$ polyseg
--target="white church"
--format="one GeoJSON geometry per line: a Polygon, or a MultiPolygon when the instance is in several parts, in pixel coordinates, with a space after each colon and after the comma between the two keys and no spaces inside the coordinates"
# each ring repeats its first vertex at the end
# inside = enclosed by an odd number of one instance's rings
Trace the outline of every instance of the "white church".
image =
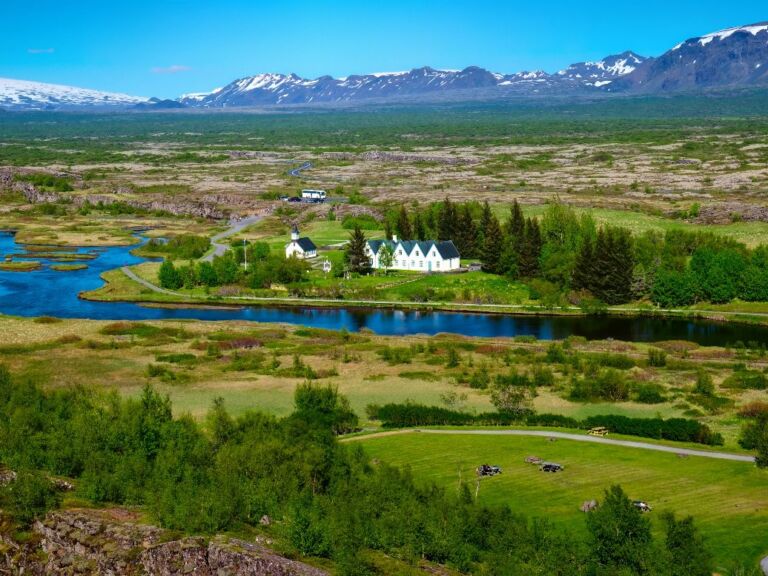
{"type": "Polygon", "coordinates": [[[436,241],[432,240],[426,241],[399,240],[395,235],[392,240],[368,240],[366,248],[366,252],[374,269],[381,269],[381,251],[387,245],[393,253],[391,269],[424,272],[445,272],[460,269],[460,254],[452,241],[436,241]]]}
{"type": "Polygon", "coordinates": [[[286,258],[295,257],[299,259],[309,259],[317,257],[317,249],[315,245],[309,237],[301,237],[297,226],[293,225],[291,233],[291,240],[285,247],[285,254],[286,258]]]}

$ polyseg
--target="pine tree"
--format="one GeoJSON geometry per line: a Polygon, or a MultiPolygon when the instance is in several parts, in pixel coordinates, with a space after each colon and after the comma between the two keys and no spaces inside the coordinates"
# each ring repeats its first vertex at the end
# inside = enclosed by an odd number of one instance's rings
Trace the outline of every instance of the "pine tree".
{"type": "Polygon", "coordinates": [[[425,224],[423,218],[420,213],[417,212],[414,217],[413,227],[414,239],[421,241],[427,240],[427,236],[425,228],[425,224]]]}
{"type": "Polygon", "coordinates": [[[537,219],[529,218],[525,222],[524,240],[520,248],[520,255],[518,261],[518,271],[520,275],[525,278],[532,278],[538,275],[540,268],[540,258],[542,246],[542,241],[540,228],[537,219]]]}
{"type": "Polygon", "coordinates": [[[516,199],[515,199],[511,208],[510,214],[510,218],[507,224],[507,231],[513,242],[518,241],[521,245],[525,230],[525,219],[521,209],[516,199]]]}
{"type": "Polygon", "coordinates": [[[490,221],[493,216],[490,206],[487,200],[486,200],[483,205],[479,224],[477,232],[478,235],[476,245],[482,249],[484,245],[485,232],[490,225],[490,221]]]}
{"type": "Polygon", "coordinates": [[[629,302],[632,298],[632,285],[634,262],[631,239],[627,230],[616,228],[599,229],[597,235],[587,287],[595,296],[605,303],[614,305],[629,302]]]}
{"type": "Polygon", "coordinates": [[[609,272],[610,300],[605,301],[611,304],[620,304],[630,302],[632,298],[632,287],[634,264],[634,259],[631,236],[627,230],[622,228],[610,228],[609,233],[609,257],[610,267],[609,272]]]}
{"type": "Polygon", "coordinates": [[[348,266],[350,272],[362,274],[367,274],[371,269],[371,263],[366,253],[367,240],[362,230],[357,225],[350,235],[350,238],[345,251],[345,262],[348,266]]]}
{"type": "Polygon", "coordinates": [[[499,274],[503,273],[501,266],[504,247],[504,237],[503,232],[497,218],[491,216],[484,234],[484,241],[481,258],[484,271],[495,274],[499,274]]]}
{"type": "Polygon", "coordinates": [[[447,196],[441,205],[438,217],[438,240],[452,240],[455,236],[457,225],[456,210],[454,206],[447,196]]]}
{"type": "Polygon", "coordinates": [[[572,287],[576,290],[587,290],[593,293],[594,256],[594,247],[591,239],[585,238],[577,256],[575,266],[572,277],[572,287]]]}
{"type": "Polygon", "coordinates": [[[456,245],[462,257],[467,258],[474,258],[476,255],[477,229],[475,225],[469,205],[464,204],[458,217],[458,224],[455,239],[456,245]]]}
{"type": "Polygon", "coordinates": [[[406,207],[402,205],[399,212],[395,228],[398,236],[400,240],[409,240],[413,239],[413,233],[406,207]]]}

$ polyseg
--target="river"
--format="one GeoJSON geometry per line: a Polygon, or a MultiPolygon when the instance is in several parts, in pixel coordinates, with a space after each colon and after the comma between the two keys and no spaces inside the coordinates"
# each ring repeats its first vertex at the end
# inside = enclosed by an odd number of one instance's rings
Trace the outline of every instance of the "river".
{"type": "MultiPolygon", "coordinates": [[[[544,316],[426,311],[410,311],[352,308],[327,308],[264,306],[246,306],[235,308],[153,308],[134,303],[88,301],[77,298],[80,292],[92,290],[104,285],[100,275],[105,271],[145,261],[129,253],[136,246],[99,248],[79,248],[71,251],[96,253],[96,259],[83,262],[89,266],[85,270],[62,272],[51,270],[51,259],[40,259],[42,266],[39,270],[24,272],[0,271],[0,314],[32,317],[46,315],[59,317],[110,320],[194,319],[199,320],[244,320],[258,322],[298,324],[313,327],[354,331],[366,328],[383,335],[434,334],[443,332],[482,337],[506,337],[529,334],[543,340],[560,339],[573,335],[594,339],[612,338],[617,340],[650,342],[668,340],[686,340],[705,345],[725,345],[739,342],[765,342],[768,338],[768,326],[673,318],[602,316],[544,316]]],[[[13,234],[0,232],[0,261],[8,254],[24,253],[24,246],[16,244],[13,234]]]]}

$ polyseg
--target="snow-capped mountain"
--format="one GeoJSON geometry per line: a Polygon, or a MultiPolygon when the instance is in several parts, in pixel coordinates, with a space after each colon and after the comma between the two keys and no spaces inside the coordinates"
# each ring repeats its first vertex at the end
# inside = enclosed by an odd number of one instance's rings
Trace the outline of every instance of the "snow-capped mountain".
{"type": "Polygon", "coordinates": [[[646,93],[700,90],[718,88],[739,88],[759,86],[768,86],[768,21],[746,26],[731,28],[689,39],[675,46],[661,56],[638,66],[636,70],[611,85],[607,90],[629,90],[646,93]]]}
{"type": "Polygon", "coordinates": [[[201,107],[224,107],[351,102],[374,99],[396,99],[424,97],[442,97],[456,92],[468,97],[502,96],[506,94],[531,94],[553,91],[593,90],[622,75],[630,72],[646,59],[629,52],[596,62],[575,64],[556,75],[540,71],[506,74],[494,73],[479,67],[473,66],[460,70],[439,70],[425,66],[405,72],[377,73],[336,78],[325,76],[315,79],[306,79],[293,74],[284,75],[271,73],[242,78],[209,93],[184,95],[181,100],[185,105],[201,107]]]}
{"type": "Polygon", "coordinates": [[[633,73],[642,63],[653,59],[640,56],[630,50],[620,54],[609,56],[597,62],[582,62],[574,64],[565,69],[558,72],[558,76],[598,87],[606,86],[618,78],[633,73]]]}
{"type": "Polygon", "coordinates": [[[12,110],[29,110],[109,107],[134,105],[146,101],[146,98],[93,90],[69,86],[11,79],[0,78],[0,108],[12,110]]]}

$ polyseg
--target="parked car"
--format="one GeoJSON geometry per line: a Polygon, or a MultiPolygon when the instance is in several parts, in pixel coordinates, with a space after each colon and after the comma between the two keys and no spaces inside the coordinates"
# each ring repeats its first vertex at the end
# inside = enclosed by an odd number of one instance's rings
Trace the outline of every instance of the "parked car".
{"type": "Polygon", "coordinates": [[[487,464],[483,464],[476,469],[477,475],[481,477],[486,476],[494,476],[501,473],[502,471],[500,467],[487,464]]]}
{"type": "Polygon", "coordinates": [[[603,437],[607,435],[609,431],[608,428],[604,427],[594,427],[588,431],[588,435],[603,437]]]}
{"type": "Polygon", "coordinates": [[[540,468],[541,471],[554,473],[559,472],[564,470],[564,466],[560,464],[551,462],[543,462],[540,468]]]}

